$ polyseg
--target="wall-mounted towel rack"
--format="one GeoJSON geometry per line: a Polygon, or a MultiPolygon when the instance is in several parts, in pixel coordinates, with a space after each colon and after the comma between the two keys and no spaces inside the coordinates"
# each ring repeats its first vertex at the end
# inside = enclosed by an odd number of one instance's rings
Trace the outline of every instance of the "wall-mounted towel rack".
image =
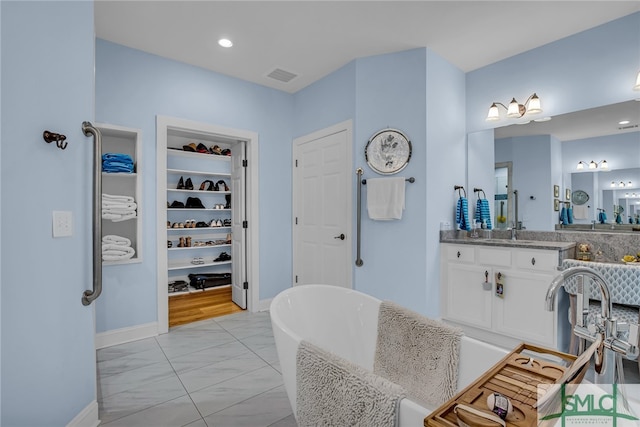
{"type": "Polygon", "coordinates": [[[482,194],[482,198],[485,199],[486,199],[486,195],[484,191],[482,190],[484,189],[479,188],[475,188],[473,189],[474,193],[477,193],[481,192],[482,194]]]}
{"type": "MultiPolygon", "coordinates": [[[[415,182],[415,178],[413,177],[408,177],[410,178],[407,178],[404,180],[410,183],[414,183],[415,182]]],[[[362,179],[361,182],[364,185],[366,185],[367,181],[366,179],[362,179]]]]}
{"type": "Polygon", "coordinates": [[[467,196],[466,191],[463,186],[457,185],[455,185],[454,188],[454,190],[457,190],[459,195],[459,197],[466,197],[467,196]],[[464,194],[464,196],[461,194],[461,190],[464,194]]]}
{"type": "Polygon", "coordinates": [[[66,136],[62,134],[51,132],[47,130],[46,129],[43,133],[43,138],[46,143],[49,143],[56,142],[57,147],[63,150],[67,148],[68,142],[64,141],[66,140],[66,136]]]}

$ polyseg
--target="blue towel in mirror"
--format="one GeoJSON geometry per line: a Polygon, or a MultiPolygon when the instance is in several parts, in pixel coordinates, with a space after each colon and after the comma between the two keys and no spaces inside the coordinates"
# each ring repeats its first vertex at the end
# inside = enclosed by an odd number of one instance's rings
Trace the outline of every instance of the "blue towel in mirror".
{"type": "Polygon", "coordinates": [[[570,207],[568,208],[567,209],[567,218],[568,224],[573,224],[573,209],[574,208],[570,207]]]}
{"type": "Polygon", "coordinates": [[[489,203],[487,199],[478,199],[476,206],[475,217],[476,221],[482,222],[486,222],[487,229],[491,230],[492,228],[491,220],[490,215],[490,207],[489,203]]]}
{"type": "Polygon", "coordinates": [[[562,225],[566,225],[568,224],[568,220],[567,211],[566,207],[562,207],[560,214],[560,221],[562,225]]]}

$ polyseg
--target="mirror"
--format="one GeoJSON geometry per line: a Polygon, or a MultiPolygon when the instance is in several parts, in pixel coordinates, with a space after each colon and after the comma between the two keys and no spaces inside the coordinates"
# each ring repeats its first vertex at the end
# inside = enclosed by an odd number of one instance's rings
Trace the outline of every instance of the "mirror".
{"type": "MultiPolygon", "coordinates": [[[[595,228],[631,229],[635,224],[640,208],[640,102],[628,101],[622,103],[556,116],[550,120],[508,125],[494,129],[494,162],[497,170],[506,162],[512,162],[512,176],[508,183],[507,202],[515,205],[514,189],[517,193],[518,204],[512,208],[518,211],[518,219],[526,229],[537,231],[553,231],[560,222],[560,213],[563,207],[570,208],[573,213],[573,223],[568,227],[591,228],[592,221],[597,221],[600,212],[606,212],[606,223],[595,228]],[[576,166],[582,161],[585,167],[579,171],[576,166]],[[584,197],[578,197],[584,193],[589,197],[583,204],[584,197]]],[[[474,160],[474,151],[488,150],[489,146],[473,147],[478,137],[469,136],[469,162],[474,160]]],[[[512,225],[516,214],[507,208],[507,226],[512,225]]],[[[495,199],[500,189],[496,181],[491,196],[495,199]]],[[[474,186],[475,178],[469,168],[469,186],[474,186]]],[[[493,213],[496,218],[500,215],[498,203],[493,213]]],[[[494,173],[494,181],[502,179],[494,173]]]]}

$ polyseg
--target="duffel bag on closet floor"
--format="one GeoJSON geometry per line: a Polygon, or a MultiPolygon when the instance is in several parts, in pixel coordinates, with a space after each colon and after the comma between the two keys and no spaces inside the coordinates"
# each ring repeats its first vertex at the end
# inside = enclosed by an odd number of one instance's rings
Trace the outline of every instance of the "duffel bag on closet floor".
{"type": "Polygon", "coordinates": [[[217,286],[228,285],[232,283],[231,277],[231,273],[204,273],[202,274],[189,274],[190,284],[193,288],[200,289],[204,289],[217,286]]]}

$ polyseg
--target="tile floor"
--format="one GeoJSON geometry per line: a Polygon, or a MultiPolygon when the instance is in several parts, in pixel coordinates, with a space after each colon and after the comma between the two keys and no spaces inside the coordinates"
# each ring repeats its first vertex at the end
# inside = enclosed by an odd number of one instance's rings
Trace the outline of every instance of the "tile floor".
{"type": "Polygon", "coordinates": [[[101,426],[108,427],[124,426],[175,427],[295,427],[296,423],[283,384],[268,312],[253,313],[243,312],[173,328],[168,334],[98,350],[98,396],[101,426]]]}
{"type": "MultiPolygon", "coordinates": [[[[283,384],[268,312],[253,313],[243,312],[173,328],[168,334],[98,350],[98,386],[101,427],[183,427],[297,427],[283,384]]],[[[626,383],[640,383],[637,362],[624,360],[626,383]]]]}

